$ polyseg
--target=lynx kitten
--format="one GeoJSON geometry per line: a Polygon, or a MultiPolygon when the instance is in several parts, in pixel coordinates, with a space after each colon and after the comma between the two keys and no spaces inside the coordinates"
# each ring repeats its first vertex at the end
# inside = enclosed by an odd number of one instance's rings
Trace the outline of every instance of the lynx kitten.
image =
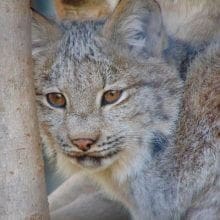
{"type": "MultiPolygon", "coordinates": [[[[138,220],[155,219],[180,219],[186,215],[186,211],[204,188],[209,177],[209,172],[215,162],[211,149],[203,154],[214,160],[208,164],[200,164],[201,170],[195,170],[194,177],[192,171],[187,173],[187,165],[189,161],[181,161],[188,154],[183,154],[185,149],[175,145],[175,132],[182,90],[182,84],[178,73],[165,62],[162,57],[165,36],[158,6],[154,1],[133,1],[131,5],[119,15],[110,35],[102,32],[104,23],[91,21],[79,22],[66,22],[59,28],[34,14],[33,27],[33,51],[40,127],[43,144],[47,147],[48,154],[55,155],[57,162],[57,167],[70,175],[78,170],[90,176],[105,189],[109,196],[122,202],[130,211],[134,219],[138,220]],[[208,173],[203,172],[203,165],[207,168],[208,173]],[[187,186],[191,189],[187,194],[187,186]]],[[[215,208],[212,215],[216,216],[215,208]]]]}

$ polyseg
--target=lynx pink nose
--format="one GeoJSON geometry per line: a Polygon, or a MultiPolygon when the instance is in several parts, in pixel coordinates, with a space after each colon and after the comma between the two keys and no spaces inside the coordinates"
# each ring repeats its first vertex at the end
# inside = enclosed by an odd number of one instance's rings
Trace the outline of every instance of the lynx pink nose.
{"type": "Polygon", "coordinates": [[[77,148],[83,151],[88,151],[91,147],[91,145],[95,143],[95,140],[89,139],[76,139],[72,140],[72,143],[77,146],[77,148]]]}

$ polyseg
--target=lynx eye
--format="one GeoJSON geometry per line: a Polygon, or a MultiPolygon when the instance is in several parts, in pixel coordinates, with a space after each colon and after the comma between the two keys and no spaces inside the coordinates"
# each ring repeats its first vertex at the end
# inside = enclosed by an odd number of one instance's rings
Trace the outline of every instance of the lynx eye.
{"type": "Polygon", "coordinates": [[[121,90],[108,90],[110,91],[106,91],[103,95],[101,104],[102,106],[110,104],[112,104],[118,101],[121,96],[122,92],[121,90]]]}
{"type": "Polygon", "coordinates": [[[66,100],[63,94],[59,93],[55,93],[56,92],[52,93],[48,93],[46,96],[48,102],[52,107],[59,108],[65,108],[66,104],[66,100]]]}

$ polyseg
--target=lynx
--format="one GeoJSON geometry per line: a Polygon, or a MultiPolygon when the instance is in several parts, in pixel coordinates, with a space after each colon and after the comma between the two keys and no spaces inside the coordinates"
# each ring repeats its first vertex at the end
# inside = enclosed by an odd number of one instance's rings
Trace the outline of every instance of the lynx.
{"type": "MultiPolygon", "coordinates": [[[[124,11],[114,25],[111,35],[105,34],[105,25],[103,21],[65,22],[58,28],[54,25],[35,15],[33,30],[33,51],[38,111],[42,141],[46,147],[48,153],[56,158],[57,167],[68,175],[79,172],[87,175],[104,188],[108,196],[121,202],[130,212],[133,218],[137,220],[154,219],[180,219],[184,218],[205,219],[218,219],[220,203],[219,198],[219,170],[218,165],[219,155],[217,137],[217,128],[219,121],[218,100],[215,95],[210,103],[217,114],[210,115],[206,108],[202,112],[197,112],[197,106],[207,106],[193,88],[195,98],[191,99],[189,94],[185,94],[189,102],[183,105],[183,113],[179,114],[180,105],[183,87],[182,82],[176,70],[168,65],[163,58],[164,38],[163,26],[158,5],[153,1],[134,1],[131,6],[124,11]],[[194,124],[199,125],[201,129],[195,130],[194,124]],[[180,115],[180,123],[177,127],[177,120],[180,115]],[[206,128],[206,123],[213,125],[206,128]]],[[[215,62],[210,68],[217,69],[215,77],[219,77],[218,66],[219,45],[214,45],[206,54],[211,54],[206,62],[215,62]]],[[[207,98],[213,94],[217,94],[219,88],[217,83],[212,94],[204,92],[207,98]]],[[[203,88],[203,81],[198,81],[198,85],[203,88]]]]}
{"type": "MultiPolygon", "coordinates": [[[[180,118],[176,135],[174,157],[176,165],[172,171],[177,172],[178,186],[176,186],[177,182],[174,184],[173,189],[178,190],[178,204],[183,210],[182,219],[219,219],[220,209],[220,204],[219,200],[220,196],[219,183],[219,156],[220,138],[219,134],[220,130],[220,112],[219,108],[220,100],[220,47],[219,43],[213,43],[203,54],[196,58],[191,67],[189,72],[189,76],[186,82],[180,118]]],[[[129,217],[122,211],[120,206],[105,200],[105,198],[103,203],[103,196],[97,193],[92,193],[87,196],[78,197],[75,203],[60,209],[52,214],[52,219],[59,219],[69,214],[69,219],[79,216],[81,220],[94,219],[113,219],[129,219],[129,217]],[[100,210],[105,210],[105,217],[100,212],[100,210]],[[95,213],[91,210],[97,210],[95,213]],[[81,214],[81,209],[84,210],[81,214]]],[[[75,191],[78,192],[77,183],[81,185],[81,192],[88,193],[85,186],[84,179],[78,179],[75,176],[68,181],[71,186],[64,186],[62,192],[74,194],[75,191]]],[[[56,199],[59,203],[61,197],[67,203],[67,196],[59,195],[56,199]]],[[[177,215],[169,218],[172,219],[179,219],[177,215]]],[[[65,203],[64,202],[58,207],[62,207],[65,203]]],[[[51,198],[53,202],[56,202],[54,198],[51,198]]],[[[52,204],[52,208],[57,207],[52,204]]],[[[158,219],[156,216],[154,219],[158,219]]]]}

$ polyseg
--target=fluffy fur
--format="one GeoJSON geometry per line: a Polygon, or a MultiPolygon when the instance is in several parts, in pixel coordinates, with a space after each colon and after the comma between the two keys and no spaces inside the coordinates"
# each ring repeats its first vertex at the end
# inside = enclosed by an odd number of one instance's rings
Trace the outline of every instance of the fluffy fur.
{"type": "MultiPolygon", "coordinates": [[[[162,54],[163,44],[159,48],[153,38],[155,34],[160,41],[162,36],[160,31],[162,27],[161,18],[156,20],[156,28],[149,32],[145,25],[146,19],[150,28],[155,22],[154,15],[151,9],[159,6],[153,2],[134,1],[132,11],[126,10],[119,23],[114,26],[114,34],[110,36],[106,34],[100,35],[103,23],[99,22],[67,23],[63,25],[61,29],[63,33],[61,40],[55,43],[51,40],[43,46],[45,37],[39,39],[41,49],[34,47],[35,72],[39,119],[42,139],[50,154],[55,155],[58,168],[69,174],[79,171],[84,172],[105,188],[109,196],[122,202],[130,211],[134,219],[140,220],[151,219],[179,219],[183,218],[198,219],[217,219],[219,215],[219,149],[219,44],[213,45],[192,67],[186,86],[188,92],[185,93],[180,123],[178,127],[177,139],[175,139],[176,122],[179,114],[179,104],[181,100],[182,84],[177,72],[166,63],[158,54],[162,54]],[[67,104],[66,109],[57,109],[50,106],[47,102],[45,97],[48,92],[62,92],[66,98],[67,104]],[[106,90],[123,90],[122,97],[113,105],[101,106],[101,97],[106,90]],[[82,152],[70,141],[76,138],[87,138],[98,139],[88,152],[82,152]],[[143,43],[149,40],[154,46],[143,43]],[[209,83],[208,89],[204,86],[209,83]],[[212,106],[211,112],[208,106],[212,106]]],[[[44,22],[38,23],[37,27],[44,26],[44,22]]],[[[34,34],[37,31],[35,21],[34,34]]]]}
{"type": "Polygon", "coordinates": [[[220,102],[220,43],[213,43],[206,51],[206,52],[198,57],[193,63],[190,70],[189,77],[186,82],[182,112],[177,134],[177,139],[174,151],[174,160],[176,163],[175,170],[177,171],[178,187],[177,201],[179,202],[182,209],[187,208],[187,212],[183,214],[185,219],[219,219],[220,213],[220,181],[219,176],[220,166],[219,162],[220,156],[219,152],[220,148],[220,108],[219,110],[220,102]]]}
{"type": "Polygon", "coordinates": [[[206,44],[212,42],[213,39],[220,36],[220,31],[218,25],[220,22],[220,0],[157,0],[161,8],[164,23],[168,33],[178,39],[193,43],[195,45],[200,46],[205,43],[206,44]]]}

